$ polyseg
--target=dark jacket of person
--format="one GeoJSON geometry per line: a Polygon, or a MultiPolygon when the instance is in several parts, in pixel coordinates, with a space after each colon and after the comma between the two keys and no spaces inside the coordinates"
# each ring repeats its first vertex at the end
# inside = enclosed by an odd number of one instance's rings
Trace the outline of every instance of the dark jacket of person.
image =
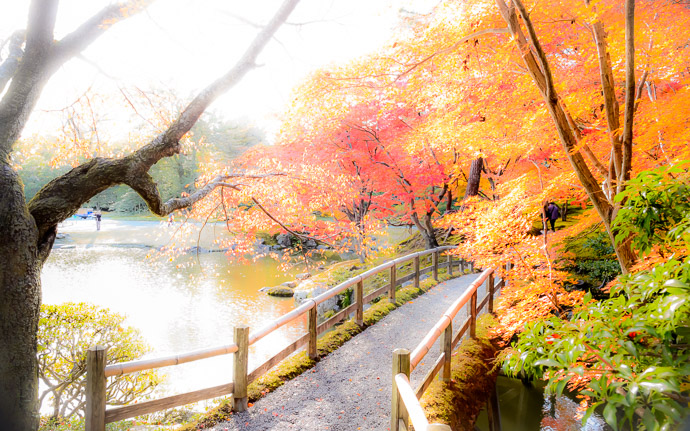
{"type": "Polygon", "coordinates": [[[547,212],[547,216],[548,216],[550,220],[557,220],[560,215],[559,207],[552,203],[548,205],[547,212]]]}

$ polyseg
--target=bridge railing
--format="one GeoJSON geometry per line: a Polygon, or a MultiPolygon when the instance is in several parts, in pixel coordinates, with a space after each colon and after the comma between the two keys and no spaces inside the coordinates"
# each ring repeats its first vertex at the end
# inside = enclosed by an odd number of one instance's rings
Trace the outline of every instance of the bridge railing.
{"type": "Polygon", "coordinates": [[[297,350],[306,345],[309,358],[317,358],[317,337],[354,313],[356,324],[363,326],[364,305],[386,293],[390,301],[395,302],[396,286],[413,279],[414,286],[419,287],[421,274],[431,272],[434,279],[438,280],[438,269],[447,267],[449,273],[453,274],[453,266],[459,265],[464,270],[466,264],[464,260],[453,260],[453,256],[448,253],[446,262],[439,262],[442,253],[454,248],[453,246],[444,246],[411,254],[389,261],[341,283],[314,298],[310,298],[298,307],[251,333],[246,326],[234,327],[234,343],[168,356],[106,365],[107,347],[93,346],[87,352],[86,419],[86,431],[103,431],[108,423],[231,394],[233,410],[244,411],[247,407],[247,386],[297,350]],[[142,371],[181,364],[226,354],[233,354],[233,381],[222,385],[125,406],[106,409],[107,378],[142,371]],[[249,346],[257,342],[279,328],[305,314],[308,316],[307,332],[250,372],[247,370],[249,346]],[[317,306],[352,287],[354,291],[353,303],[320,324],[317,324],[317,306]],[[388,272],[388,283],[364,295],[364,281],[384,272],[388,272]],[[398,266],[413,261],[413,272],[398,278],[398,266]],[[420,258],[428,255],[432,257],[430,266],[420,269],[420,258]]]}
{"type": "MultiPolygon", "coordinates": [[[[504,278],[496,285],[494,275],[496,268],[490,268],[483,271],[448,309],[412,352],[406,349],[396,349],[393,353],[391,416],[391,431],[408,430],[411,423],[415,431],[450,430],[449,426],[441,424],[429,424],[419,400],[438,374],[440,379],[446,382],[450,381],[452,352],[469,328],[471,338],[476,338],[476,324],[477,316],[488,303],[489,313],[494,311],[494,295],[505,286],[504,278]],[[440,337],[441,352],[419,386],[414,390],[409,379],[411,373],[424,358],[440,337]],[[468,316],[454,335],[453,331],[453,321],[459,311],[469,303],[468,316]],[[487,282],[486,295],[478,305],[477,303],[478,287],[487,282]]],[[[506,270],[510,269],[510,265],[506,264],[506,270]]]]}

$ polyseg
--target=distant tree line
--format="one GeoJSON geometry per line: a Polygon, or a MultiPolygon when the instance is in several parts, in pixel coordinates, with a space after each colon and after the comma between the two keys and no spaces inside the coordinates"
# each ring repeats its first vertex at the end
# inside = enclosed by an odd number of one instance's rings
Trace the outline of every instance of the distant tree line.
{"type": "MultiPolygon", "coordinates": [[[[244,120],[227,120],[210,113],[198,122],[192,130],[193,144],[186,155],[176,155],[162,160],[152,167],[149,173],[157,181],[161,196],[166,200],[194,190],[194,185],[202,171],[202,164],[209,162],[224,165],[235,159],[250,147],[265,143],[265,134],[262,129],[244,120]]],[[[54,165],[55,152],[52,146],[57,145],[56,138],[40,138],[45,142],[37,143],[39,138],[33,137],[19,141],[15,161],[23,167],[19,172],[24,185],[25,194],[29,200],[45,185],[52,179],[69,171],[72,167],[64,164],[54,165]]],[[[147,205],[137,193],[127,186],[120,185],[105,190],[88,201],[84,206],[125,213],[134,213],[147,211],[147,205]]]]}

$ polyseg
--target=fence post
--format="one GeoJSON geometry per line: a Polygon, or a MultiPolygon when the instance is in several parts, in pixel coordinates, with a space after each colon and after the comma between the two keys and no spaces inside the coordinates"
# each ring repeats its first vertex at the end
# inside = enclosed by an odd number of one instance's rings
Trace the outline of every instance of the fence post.
{"type": "Polygon", "coordinates": [[[460,262],[460,269],[462,274],[464,275],[466,268],[466,261],[463,257],[460,262]]]}
{"type": "Polygon", "coordinates": [[[433,279],[438,282],[439,257],[439,253],[438,251],[434,251],[432,255],[432,263],[433,267],[432,271],[433,279]]]}
{"type": "Polygon", "coordinates": [[[418,255],[414,257],[414,287],[419,288],[420,286],[420,259],[418,255]]]}
{"type": "Polygon", "coordinates": [[[409,420],[406,409],[400,397],[395,379],[396,374],[404,373],[409,379],[410,373],[410,351],[406,349],[396,349],[393,351],[392,372],[392,387],[391,410],[391,431],[400,431],[399,420],[402,418],[407,428],[409,425],[409,420]]]}
{"type": "Polygon", "coordinates": [[[391,303],[395,303],[396,293],[397,278],[396,271],[396,264],[394,263],[392,267],[390,269],[390,279],[389,302],[391,303]]]}
{"type": "Polygon", "coordinates": [[[470,323],[470,334],[471,338],[476,339],[476,335],[477,305],[477,291],[475,290],[471,298],[470,305],[471,320],[470,323]]]}
{"type": "Polygon", "coordinates": [[[493,313],[494,309],[494,304],[495,282],[494,273],[493,271],[489,274],[488,283],[488,295],[489,293],[488,309],[489,313],[493,313]]]}
{"type": "Polygon", "coordinates": [[[475,265],[474,261],[473,260],[469,262],[470,269],[470,273],[474,273],[475,265]]]}
{"type": "Polygon", "coordinates": [[[364,290],[363,285],[363,280],[359,280],[355,287],[355,299],[356,303],[355,322],[358,326],[363,327],[363,291],[364,290]]]}
{"type": "Polygon", "coordinates": [[[442,372],[439,376],[440,380],[444,382],[449,382],[451,378],[451,362],[453,331],[452,326],[452,321],[449,321],[449,323],[442,335],[440,344],[441,352],[444,353],[444,363],[443,367],[442,372]]]}
{"type": "Polygon", "coordinates": [[[452,254],[448,254],[448,274],[452,276],[453,274],[453,258],[452,254]]]}
{"type": "Polygon", "coordinates": [[[107,347],[97,345],[89,348],[87,352],[87,359],[86,370],[87,374],[86,391],[86,404],[85,431],[105,431],[106,389],[106,380],[105,371],[107,352],[107,347]]]}
{"type": "Polygon", "coordinates": [[[318,358],[317,351],[317,304],[314,303],[314,308],[309,309],[308,318],[308,327],[309,333],[308,350],[308,354],[309,358],[314,360],[318,358]]]}
{"type": "Polygon", "coordinates": [[[232,410],[235,412],[242,412],[247,410],[247,388],[248,356],[248,340],[249,326],[238,326],[234,328],[234,342],[238,347],[238,351],[234,353],[233,385],[234,384],[232,399],[232,410]]]}

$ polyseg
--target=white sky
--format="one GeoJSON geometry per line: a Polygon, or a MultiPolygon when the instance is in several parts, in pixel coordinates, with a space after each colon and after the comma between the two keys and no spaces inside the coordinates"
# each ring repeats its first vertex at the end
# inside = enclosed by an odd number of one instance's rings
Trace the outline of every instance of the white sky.
{"type": "MultiPolygon", "coordinates": [[[[50,133],[57,124],[41,115],[41,111],[59,109],[71,103],[89,87],[111,89],[135,85],[142,89],[171,88],[181,97],[186,97],[205,86],[234,64],[258,30],[234,17],[239,16],[252,22],[265,23],[280,4],[281,0],[158,0],[148,10],[113,27],[84,52],[84,57],[99,67],[79,59],[70,60],[53,78],[44,91],[41,101],[23,135],[36,132],[50,133]]],[[[440,0],[302,0],[288,20],[292,23],[308,23],[300,26],[284,25],[261,54],[258,62],[264,66],[250,72],[241,83],[212,105],[211,109],[229,117],[245,117],[271,130],[277,127],[277,117],[287,104],[291,88],[312,70],[331,63],[344,61],[374,51],[392,37],[400,8],[427,13],[440,0]]],[[[58,39],[109,2],[105,0],[62,0],[55,33],[58,39]]],[[[4,39],[14,30],[25,26],[29,0],[9,0],[0,9],[0,39],[4,39]]]]}

